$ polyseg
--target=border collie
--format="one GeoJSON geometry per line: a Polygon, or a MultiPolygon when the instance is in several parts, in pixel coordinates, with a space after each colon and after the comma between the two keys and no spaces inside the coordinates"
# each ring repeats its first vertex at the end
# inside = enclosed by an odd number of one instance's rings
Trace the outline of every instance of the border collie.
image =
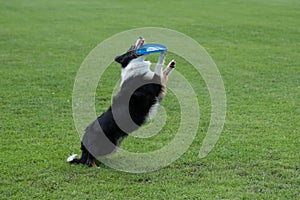
{"type": "Polygon", "coordinates": [[[172,60],[164,70],[162,68],[164,63],[166,52],[161,53],[160,55],[154,72],[150,70],[151,61],[145,61],[146,55],[138,55],[135,50],[139,48],[144,44],[144,39],[140,37],[135,44],[131,46],[127,52],[122,55],[116,57],[115,61],[121,64],[121,79],[120,90],[117,95],[113,97],[112,104],[107,111],[102,114],[86,128],[85,133],[81,142],[81,148],[82,154],[80,158],[76,158],[76,154],[71,155],[66,161],[70,163],[85,164],[89,166],[97,166],[96,161],[97,158],[113,153],[119,146],[121,142],[127,135],[140,127],[148,118],[152,118],[155,113],[160,101],[162,100],[166,93],[166,83],[168,74],[172,71],[176,64],[176,60],[172,60]]]}

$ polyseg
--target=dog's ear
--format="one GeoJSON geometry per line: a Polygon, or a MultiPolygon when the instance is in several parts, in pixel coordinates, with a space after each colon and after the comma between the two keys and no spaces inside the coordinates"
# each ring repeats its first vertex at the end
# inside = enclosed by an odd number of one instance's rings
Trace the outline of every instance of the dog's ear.
{"type": "Polygon", "coordinates": [[[128,50],[125,54],[115,57],[115,59],[114,60],[119,63],[120,63],[123,68],[124,68],[128,65],[130,61],[140,56],[141,55],[136,54],[136,52],[134,48],[133,50],[129,51],[128,50]]]}
{"type": "Polygon", "coordinates": [[[122,64],[123,58],[122,60],[122,56],[116,56],[114,60],[119,63],[122,64]]]}
{"type": "Polygon", "coordinates": [[[130,59],[130,57],[128,55],[124,54],[123,55],[115,57],[115,58],[114,60],[120,64],[121,64],[122,68],[125,68],[129,63],[132,59],[130,59]]]}

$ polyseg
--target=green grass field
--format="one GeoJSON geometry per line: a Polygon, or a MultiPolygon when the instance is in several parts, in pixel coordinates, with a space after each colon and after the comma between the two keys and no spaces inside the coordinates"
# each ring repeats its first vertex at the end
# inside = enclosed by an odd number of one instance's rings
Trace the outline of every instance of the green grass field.
{"type": "MultiPolygon", "coordinates": [[[[0,107],[1,117],[0,124],[1,138],[0,199],[196,199],[300,199],[300,102],[300,36],[300,2],[296,0],[256,0],[244,1],[238,0],[218,1],[214,0],[172,1],[63,1],[11,0],[0,2],[0,107]],[[198,158],[199,149],[207,130],[210,117],[210,99],[205,83],[184,60],[176,57],[178,62],[177,70],[188,78],[198,95],[201,119],[197,136],[188,150],[179,160],[164,168],[153,173],[135,174],[121,172],[105,166],[99,169],[67,164],[65,159],[73,152],[79,153],[80,140],[74,126],[72,114],[72,91],[77,71],[85,57],[97,44],[113,35],[126,30],[141,27],[163,27],[179,31],[191,37],[204,46],[219,68],[225,85],[227,100],[227,113],[225,125],[221,136],[212,152],[202,160],[198,158]]],[[[153,138],[143,141],[132,138],[125,140],[121,147],[138,152],[159,149],[172,139],[178,127],[177,123],[179,106],[171,91],[164,100],[163,104],[168,112],[168,123],[160,134],[153,138]]],[[[118,66],[114,64],[105,72],[107,77],[101,80],[97,89],[96,107],[99,114],[109,106],[113,87],[120,74],[118,66]]]]}

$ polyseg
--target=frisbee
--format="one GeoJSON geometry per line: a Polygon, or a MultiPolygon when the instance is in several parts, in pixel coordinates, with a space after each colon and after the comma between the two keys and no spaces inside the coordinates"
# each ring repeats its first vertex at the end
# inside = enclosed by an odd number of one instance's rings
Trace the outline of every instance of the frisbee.
{"type": "Polygon", "coordinates": [[[159,44],[146,44],[142,46],[136,50],[136,53],[142,55],[148,54],[152,54],[166,51],[167,49],[167,47],[163,45],[159,44]]]}

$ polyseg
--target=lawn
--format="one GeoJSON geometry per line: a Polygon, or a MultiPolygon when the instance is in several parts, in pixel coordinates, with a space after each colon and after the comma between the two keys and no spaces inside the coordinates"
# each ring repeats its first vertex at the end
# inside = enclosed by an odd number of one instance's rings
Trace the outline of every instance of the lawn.
{"type": "MultiPolygon", "coordinates": [[[[255,0],[245,1],[237,0],[219,1],[215,0],[171,1],[67,1],[10,0],[0,2],[0,110],[1,114],[0,127],[1,138],[0,153],[0,199],[197,199],[300,199],[300,119],[300,57],[299,53],[300,37],[300,2],[296,0],[255,0]],[[227,101],[227,111],[225,124],[221,136],[213,149],[205,158],[199,159],[198,153],[209,126],[211,104],[208,90],[205,82],[189,63],[179,56],[171,53],[167,57],[168,61],[173,57],[177,59],[177,71],[186,77],[197,94],[201,118],[195,139],[187,151],[176,161],[160,170],[149,173],[127,173],[102,165],[100,169],[66,163],[66,158],[73,152],[79,153],[80,140],[74,125],[72,107],[72,94],[75,77],[84,59],[99,43],[116,34],[130,29],[144,27],[160,27],[175,30],[188,35],[204,47],[217,65],[225,86],[227,101]]],[[[144,152],[160,149],[174,138],[180,121],[180,106],[174,92],[170,91],[162,103],[167,114],[166,124],[158,135],[145,140],[128,137],[121,146],[129,151],[144,152]]],[[[112,92],[120,75],[119,67],[115,63],[108,67],[98,84],[96,96],[96,110],[99,115],[110,105],[112,92]]]]}

